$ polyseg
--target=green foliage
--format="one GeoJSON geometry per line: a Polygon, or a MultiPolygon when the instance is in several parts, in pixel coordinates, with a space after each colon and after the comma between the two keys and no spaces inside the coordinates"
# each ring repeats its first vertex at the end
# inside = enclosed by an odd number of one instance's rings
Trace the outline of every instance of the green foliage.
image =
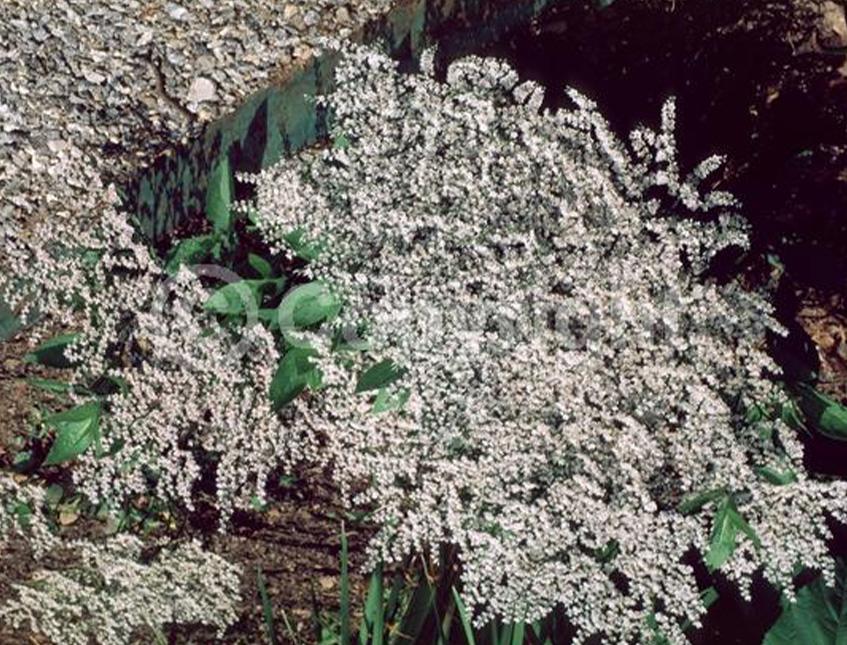
{"type": "Polygon", "coordinates": [[[291,401],[307,387],[315,388],[319,387],[321,380],[321,373],[311,360],[315,355],[315,351],[309,348],[299,347],[291,347],[283,356],[274,375],[270,387],[270,398],[276,411],[291,401]]]}
{"type": "Polygon", "coordinates": [[[322,322],[333,319],[340,310],[341,306],[338,300],[325,285],[319,282],[312,282],[295,287],[284,296],[278,307],[277,314],[280,327],[283,331],[294,329],[305,329],[322,322]]]}
{"type": "Polygon", "coordinates": [[[350,592],[348,542],[346,533],[342,522],[341,531],[341,558],[340,603],[340,645],[350,645],[351,640],[350,592]]]}
{"type": "Polygon", "coordinates": [[[690,496],[685,499],[678,507],[679,512],[687,515],[698,511],[707,504],[722,499],[726,494],[725,489],[719,488],[690,496]]]}
{"type": "Polygon", "coordinates": [[[736,549],[738,534],[743,532],[758,548],[760,544],[759,538],[750,526],[739,513],[731,496],[726,495],[719,504],[714,518],[709,550],[705,557],[705,562],[710,570],[716,570],[730,558],[736,549]]]}
{"type": "Polygon", "coordinates": [[[365,602],[364,613],[359,632],[359,645],[383,645],[385,626],[385,611],[383,577],[383,568],[380,562],[371,576],[368,591],[365,602]]]}
{"type": "Polygon", "coordinates": [[[232,224],[232,218],[231,209],[233,197],[232,175],[228,157],[222,156],[220,160],[214,167],[209,176],[206,194],[206,216],[212,224],[215,232],[225,234],[230,231],[232,224]]]}
{"type": "Polygon", "coordinates": [[[403,374],[403,370],[395,365],[391,360],[386,359],[370,367],[361,374],[358,380],[356,390],[358,392],[363,392],[383,388],[397,381],[403,374]]]}
{"type": "Polygon", "coordinates": [[[792,603],[785,599],[782,600],[783,611],[780,617],[766,634],[762,645],[847,645],[847,569],[843,560],[837,562],[835,588],[828,588],[820,577],[799,590],[796,596],[796,602],[792,603]]]}
{"type": "Polygon", "coordinates": [[[21,329],[22,325],[21,321],[14,315],[14,313],[6,303],[0,300],[0,341],[4,341],[11,338],[21,329]]]}
{"type": "Polygon", "coordinates": [[[200,263],[210,257],[219,257],[221,243],[218,234],[208,234],[182,239],[174,246],[165,260],[165,270],[170,275],[175,275],[181,265],[187,265],[200,263]]]}
{"type": "Polygon", "coordinates": [[[261,278],[268,279],[272,277],[273,273],[273,269],[270,263],[265,258],[253,253],[248,253],[248,263],[259,276],[261,278]]]}
{"type": "Polygon", "coordinates": [[[26,380],[29,384],[42,390],[56,394],[66,394],[71,391],[72,387],[71,384],[63,381],[52,379],[30,378],[26,380]]]}
{"type": "Polygon", "coordinates": [[[285,237],[285,241],[296,255],[302,259],[307,261],[311,261],[317,258],[321,250],[321,244],[308,241],[304,232],[298,229],[289,234],[285,237]]]}
{"type": "Polygon", "coordinates": [[[783,471],[778,471],[769,467],[760,467],[757,471],[764,479],[775,485],[785,485],[796,482],[797,480],[796,474],[790,468],[783,471]]]}
{"type": "Polygon", "coordinates": [[[802,383],[797,386],[799,393],[799,405],[803,412],[817,430],[822,434],[830,438],[840,440],[847,440],[847,409],[841,404],[806,384],[802,383]]]}
{"type": "Polygon", "coordinates": [[[265,578],[262,572],[261,568],[257,567],[257,587],[259,592],[263,613],[263,621],[265,625],[266,634],[270,645],[278,645],[278,641],[275,628],[272,605],[267,591],[265,578]]]}
{"type": "Polygon", "coordinates": [[[30,363],[36,363],[50,367],[63,368],[74,367],[74,362],[67,358],[65,350],[81,336],[77,333],[69,333],[60,335],[43,343],[24,357],[25,362],[30,363]]]}
{"type": "Polygon", "coordinates": [[[56,430],[55,438],[43,465],[55,465],[72,460],[87,450],[91,444],[100,440],[100,424],[101,406],[99,402],[92,401],[47,418],[44,422],[56,430]]]}

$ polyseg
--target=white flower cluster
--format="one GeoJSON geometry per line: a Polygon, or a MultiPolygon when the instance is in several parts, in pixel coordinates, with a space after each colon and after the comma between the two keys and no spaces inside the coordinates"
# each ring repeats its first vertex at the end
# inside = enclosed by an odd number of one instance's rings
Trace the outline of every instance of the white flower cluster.
{"type": "Polygon", "coordinates": [[[23,537],[37,558],[56,546],[57,539],[51,530],[49,524],[42,511],[45,500],[45,491],[40,487],[27,484],[20,484],[11,476],[5,473],[0,473],[0,532],[0,547],[4,547],[14,537],[23,537]]]}
{"type": "Polygon", "coordinates": [[[671,642],[685,642],[681,626],[687,619],[697,626],[704,610],[687,554],[693,546],[747,591],[753,571],[762,567],[768,580],[788,587],[796,564],[832,571],[827,552],[827,512],[847,521],[847,489],[843,483],[815,481],[803,469],[801,443],[781,421],[750,422],[744,411],[780,395],[768,377],[780,372],[763,348],[767,330],[780,331],[763,296],[703,277],[711,259],[725,247],[747,244],[745,227],[729,194],[700,192],[699,183],[721,163],[710,157],[684,179],[675,163],[674,103],[665,106],[659,131],[639,127],[625,144],[616,138],[590,101],[572,92],[576,110],[541,111],[543,92],[500,61],[470,57],[450,65],[445,84],[434,79],[431,54],[424,61],[422,75],[402,75],[391,60],[372,50],[350,47],[336,71],[337,90],[325,100],[334,119],[332,148],[304,152],[255,177],[259,227],[282,250],[288,233],[299,228],[324,250],[305,272],[335,288],[346,302],[342,325],[367,325],[369,350],[352,360],[349,352],[322,357],[324,388],[317,396],[294,401],[301,423],[326,443],[326,458],[353,503],[371,507],[382,530],[371,546],[373,557],[397,560],[410,551],[452,542],[461,548],[464,598],[482,622],[495,614],[509,620],[535,619],[562,602],[582,641],[594,633],[619,643],[651,638],[650,616],[671,642]],[[399,383],[366,393],[355,375],[382,358],[405,370],[399,383]],[[705,493],[700,510],[683,514],[679,504],[705,493]],[[712,543],[729,533],[731,543],[712,543]]]}
{"type": "MultiPolygon", "coordinates": [[[[0,279],[0,294],[22,312],[36,312],[51,322],[79,331],[79,337],[64,354],[78,365],[71,376],[78,387],[109,378],[115,393],[105,395],[99,441],[80,457],[73,470],[74,482],[92,501],[119,504],[132,496],[151,492],[192,506],[193,486],[201,478],[202,462],[213,467],[221,521],[226,523],[234,506],[249,508],[254,497],[263,502],[266,480],[271,470],[287,460],[290,429],[273,414],[267,392],[279,358],[272,335],[257,323],[246,329],[228,329],[202,308],[210,295],[198,276],[184,267],[176,277],[168,278],[145,245],[136,239],[130,223],[106,201],[100,214],[88,220],[50,220],[28,230],[7,230],[4,248],[5,262],[12,270],[0,279]]],[[[85,400],[80,387],[75,401],[85,400]]]]}
{"type": "Polygon", "coordinates": [[[197,543],[191,542],[163,552],[150,563],[143,562],[141,541],[136,537],[124,534],[103,543],[72,542],[68,546],[79,551],[79,557],[65,570],[47,570],[37,573],[31,583],[13,585],[17,595],[0,607],[0,619],[18,628],[24,625],[47,636],[52,642],[70,645],[87,645],[92,642],[108,645],[124,645],[131,642],[151,642],[163,640],[162,628],[172,624],[201,624],[218,627],[219,637],[226,628],[237,620],[236,604],[240,594],[239,569],[214,554],[202,550],[197,543]]]}

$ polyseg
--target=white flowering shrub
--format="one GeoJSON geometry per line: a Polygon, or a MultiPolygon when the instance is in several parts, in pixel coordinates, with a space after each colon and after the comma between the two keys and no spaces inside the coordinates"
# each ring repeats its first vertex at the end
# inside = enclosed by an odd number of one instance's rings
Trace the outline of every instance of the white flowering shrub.
{"type": "Polygon", "coordinates": [[[38,486],[17,482],[13,477],[5,473],[0,473],[0,530],[0,547],[4,547],[12,539],[23,538],[35,555],[39,557],[57,545],[57,540],[43,511],[45,500],[45,490],[38,486]]]}
{"type": "Polygon", "coordinates": [[[698,188],[721,161],[710,157],[685,178],[675,164],[674,103],[665,106],[659,131],[639,127],[625,144],[616,138],[590,101],[572,91],[575,110],[541,111],[542,91],[498,61],[470,58],[451,64],[444,84],[434,79],[429,56],[422,75],[400,75],[393,62],[372,50],[353,48],[345,52],[336,73],[337,90],[324,100],[334,119],[332,148],[304,152],[257,176],[256,224],[276,250],[321,249],[303,275],[328,285],[346,305],[330,332],[334,352],[319,334],[288,339],[300,357],[320,352],[321,390],[293,402],[299,424],[311,431],[352,503],[372,508],[381,530],[372,543],[372,558],[397,561],[408,552],[451,542],[461,547],[463,596],[481,622],[495,615],[511,620],[536,619],[561,602],[582,641],[594,633],[616,643],[651,639],[655,625],[672,642],[684,641],[683,622],[698,624],[705,610],[687,554],[693,549],[747,594],[755,569],[788,591],[798,564],[832,573],[826,517],[847,521],[846,484],[815,479],[803,469],[803,448],[788,426],[765,414],[781,396],[772,379],[780,372],[765,351],[765,334],[781,331],[764,296],[708,279],[707,266],[720,250],[747,244],[745,225],[731,196],[698,188]],[[365,327],[368,349],[349,333],[365,327]]]}
{"type": "Polygon", "coordinates": [[[110,204],[115,198],[107,195],[98,216],[85,221],[56,218],[25,230],[6,224],[3,256],[11,270],[0,278],[0,296],[23,314],[43,319],[32,335],[35,340],[48,323],[76,330],[35,351],[50,365],[76,368],[70,374],[73,398],[78,407],[55,419],[56,440],[46,463],[55,464],[76,460],[72,471],[76,485],[94,503],[106,502],[116,507],[135,496],[151,493],[192,507],[196,485],[205,469],[213,471],[220,516],[225,523],[234,507],[250,508],[251,501],[264,500],[266,479],[273,468],[289,459],[289,426],[278,421],[266,394],[279,357],[272,334],[260,325],[234,329],[207,306],[213,293],[200,278],[231,280],[231,271],[181,269],[171,278],[134,233],[132,226],[110,204]]]}
{"type": "Polygon", "coordinates": [[[237,603],[239,599],[239,570],[216,555],[202,550],[197,543],[191,542],[163,552],[150,562],[143,561],[141,540],[129,535],[120,535],[103,543],[80,541],[66,545],[80,554],[65,570],[54,569],[38,572],[30,583],[13,585],[16,595],[0,607],[0,619],[16,627],[26,626],[46,636],[54,643],[84,645],[94,642],[104,645],[125,645],[131,642],[163,641],[163,627],[173,624],[203,624],[217,627],[219,637],[226,628],[237,620],[237,603]]]}

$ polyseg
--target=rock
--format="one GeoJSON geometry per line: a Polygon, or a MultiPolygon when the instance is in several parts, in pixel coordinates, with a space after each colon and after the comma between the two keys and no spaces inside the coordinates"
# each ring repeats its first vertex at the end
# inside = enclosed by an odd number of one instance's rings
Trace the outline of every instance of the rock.
{"type": "Polygon", "coordinates": [[[347,25],[351,23],[351,16],[349,10],[345,6],[341,6],[336,10],[335,15],[336,20],[339,24],[343,25],[347,25]]]}
{"type": "Polygon", "coordinates": [[[84,79],[88,82],[92,84],[98,85],[103,83],[106,79],[106,77],[99,73],[93,70],[87,68],[83,68],[82,72],[84,79]]]}
{"type": "Polygon", "coordinates": [[[832,0],[828,0],[821,5],[821,17],[818,27],[818,40],[822,47],[829,49],[835,49],[847,47],[847,18],[845,18],[845,12],[844,7],[832,0]]]}
{"type": "Polygon", "coordinates": [[[216,87],[214,82],[204,77],[197,77],[190,86],[186,100],[195,103],[205,102],[214,100],[216,95],[216,87]]]}
{"type": "Polygon", "coordinates": [[[186,21],[189,17],[189,11],[185,8],[181,6],[174,3],[169,3],[165,9],[167,13],[173,20],[182,21],[186,21]]]}

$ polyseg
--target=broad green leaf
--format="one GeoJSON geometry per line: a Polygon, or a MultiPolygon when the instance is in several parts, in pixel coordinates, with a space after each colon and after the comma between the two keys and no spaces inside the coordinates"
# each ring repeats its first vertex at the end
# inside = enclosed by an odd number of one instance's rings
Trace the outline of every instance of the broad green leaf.
{"type": "Polygon", "coordinates": [[[778,471],[775,469],[768,467],[761,467],[757,469],[757,473],[767,481],[776,485],[785,485],[793,483],[797,481],[796,474],[790,469],[783,471],[778,471]]]}
{"type": "Polygon", "coordinates": [[[188,265],[200,263],[213,254],[215,247],[218,242],[218,237],[215,235],[202,235],[181,240],[174,246],[168,255],[165,262],[165,270],[170,275],[174,275],[178,272],[180,265],[188,265]]]}
{"type": "Polygon", "coordinates": [[[726,492],[723,488],[708,491],[696,494],[686,497],[680,505],[678,509],[680,513],[687,515],[699,511],[702,507],[711,502],[719,500],[725,496],[726,492]]]}
{"type": "Polygon", "coordinates": [[[847,645],[847,585],[845,585],[845,563],[839,559],[836,569],[836,581],[835,588],[826,587],[821,577],[797,591],[795,603],[791,603],[784,599],[782,603],[783,611],[779,618],[766,634],[762,645],[847,645]]]}
{"type": "Polygon", "coordinates": [[[285,241],[297,256],[307,261],[315,260],[319,255],[323,246],[319,242],[310,241],[302,230],[298,229],[284,236],[285,241]]]}
{"type": "Polygon", "coordinates": [[[24,357],[25,362],[32,363],[38,363],[47,366],[59,368],[64,368],[73,367],[74,363],[66,357],[65,350],[81,336],[77,333],[71,333],[58,336],[45,342],[24,357]]]}
{"type": "Polygon", "coordinates": [[[221,233],[228,233],[231,227],[231,207],[233,194],[232,179],[228,157],[224,156],[221,160],[213,169],[209,177],[206,194],[206,216],[212,224],[215,231],[221,233]]]}
{"type": "Polygon", "coordinates": [[[404,407],[410,396],[410,390],[404,388],[397,392],[393,392],[386,388],[381,388],[378,393],[374,402],[372,412],[378,414],[385,412],[399,410],[404,407]]]}
{"type": "Polygon", "coordinates": [[[278,317],[279,325],[282,330],[301,329],[310,327],[320,322],[334,318],[340,310],[340,305],[337,299],[324,284],[317,282],[312,282],[295,287],[284,296],[278,308],[278,317]]]}
{"type": "Polygon", "coordinates": [[[385,359],[365,370],[359,377],[357,384],[356,391],[361,392],[379,389],[391,384],[398,380],[403,374],[403,370],[395,365],[391,360],[385,359]]]}
{"type": "Polygon", "coordinates": [[[261,285],[255,284],[262,281],[242,280],[227,284],[215,291],[205,303],[204,308],[208,311],[221,315],[233,315],[248,312],[257,312],[261,302],[261,285]]]}
{"type": "Polygon", "coordinates": [[[739,531],[744,534],[758,547],[760,543],[758,537],[753,530],[740,514],[730,496],[727,495],[719,505],[714,518],[709,550],[705,558],[705,562],[710,570],[716,570],[730,558],[736,549],[739,531]]]}
{"type": "Polygon", "coordinates": [[[805,429],[805,424],[802,417],[802,414],[794,401],[788,400],[782,404],[780,412],[781,420],[794,430],[801,430],[805,429]]]}
{"type": "Polygon", "coordinates": [[[4,301],[0,300],[0,341],[4,341],[9,339],[15,335],[23,326],[20,320],[14,314],[10,307],[4,301]]]}
{"type": "Polygon", "coordinates": [[[801,399],[800,404],[803,411],[821,433],[830,438],[841,440],[847,440],[847,408],[829,397],[804,384],[800,384],[801,399]]]}
{"type": "Polygon", "coordinates": [[[312,348],[294,347],[289,349],[281,359],[270,386],[270,398],[276,411],[291,401],[307,387],[317,387],[320,382],[320,373],[316,366],[311,362],[311,358],[316,354],[312,348]]]}
{"type": "Polygon", "coordinates": [[[264,258],[251,252],[248,256],[248,263],[260,277],[266,279],[271,278],[273,271],[271,264],[264,258]]]}
{"type": "Polygon", "coordinates": [[[56,429],[56,435],[52,446],[45,460],[43,465],[54,465],[71,460],[83,453],[94,442],[99,439],[99,423],[101,411],[100,403],[95,401],[86,403],[74,408],[47,418],[44,422],[56,429]]]}

